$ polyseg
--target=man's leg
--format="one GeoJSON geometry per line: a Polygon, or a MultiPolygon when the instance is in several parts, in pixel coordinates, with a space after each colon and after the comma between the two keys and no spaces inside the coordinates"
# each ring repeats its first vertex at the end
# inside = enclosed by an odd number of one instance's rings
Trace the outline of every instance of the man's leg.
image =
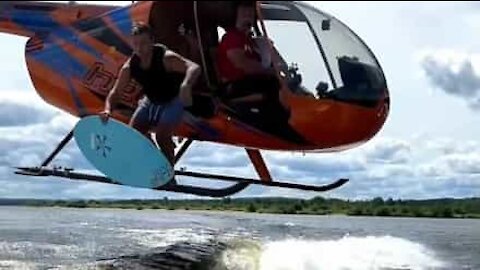
{"type": "MultiPolygon", "coordinates": [[[[173,168],[175,164],[175,145],[172,139],[175,130],[181,123],[184,111],[183,105],[178,98],[171,102],[163,106],[162,110],[159,115],[159,117],[156,121],[157,124],[155,130],[156,141],[164,154],[169,161],[173,168]]],[[[173,178],[170,184],[176,184],[175,179],[173,178]]]]}
{"type": "Polygon", "coordinates": [[[151,119],[149,116],[149,105],[147,100],[143,99],[139,104],[136,110],[132,116],[129,123],[129,126],[135,129],[141,133],[142,134],[155,145],[155,143],[152,139],[151,135],[150,134],[151,119]]]}
{"type": "Polygon", "coordinates": [[[163,153],[170,163],[173,168],[175,161],[175,145],[172,139],[172,134],[167,134],[170,133],[163,130],[158,129],[156,132],[156,140],[159,146],[163,153]]]}
{"type": "Polygon", "coordinates": [[[152,138],[149,131],[150,131],[149,126],[148,124],[143,122],[140,120],[136,119],[134,120],[132,119],[129,124],[129,126],[135,129],[141,133],[142,134],[155,145],[155,143],[152,138]]]}

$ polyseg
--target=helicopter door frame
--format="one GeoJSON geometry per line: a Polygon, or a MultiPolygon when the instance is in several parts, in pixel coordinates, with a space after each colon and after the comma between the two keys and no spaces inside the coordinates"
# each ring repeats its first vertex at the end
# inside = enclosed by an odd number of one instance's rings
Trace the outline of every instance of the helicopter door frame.
{"type": "Polygon", "coordinates": [[[208,69],[206,58],[205,54],[204,45],[201,32],[200,29],[198,9],[198,1],[193,1],[193,6],[194,20],[196,36],[198,41],[201,59],[202,63],[202,67],[204,71],[204,75],[207,85],[209,89],[212,89],[212,84],[211,79],[209,75],[210,73],[208,69]]]}
{"type": "Polygon", "coordinates": [[[334,76],[333,73],[332,69],[327,57],[324,49],[312,25],[312,24],[308,18],[304,13],[293,4],[294,7],[305,17],[305,21],[308,25],[309,29],[313,36],[318,48],[319,49],[323,59],[324,63],[332,83],[333,88],[337,88],[338,86],[334,76]]]}

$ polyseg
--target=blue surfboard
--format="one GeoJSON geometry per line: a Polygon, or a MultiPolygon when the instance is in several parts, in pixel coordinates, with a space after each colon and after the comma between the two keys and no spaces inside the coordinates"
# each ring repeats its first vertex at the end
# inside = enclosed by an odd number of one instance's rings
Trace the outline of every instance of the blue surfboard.
{"type": "Polygon", "coordinates": [[[74,128],[74,137],[78,146],[83,154],[97,170],[103,173],[108,177],[120,184],[134,187],[149,188],[154,188],[159,187],[167,183],[174,176],[174,171],[168,160],[156,146],[139,132],[123,123],[111,118],[105,124],[99,116],[89,116],[80,120],[74,128]]]}

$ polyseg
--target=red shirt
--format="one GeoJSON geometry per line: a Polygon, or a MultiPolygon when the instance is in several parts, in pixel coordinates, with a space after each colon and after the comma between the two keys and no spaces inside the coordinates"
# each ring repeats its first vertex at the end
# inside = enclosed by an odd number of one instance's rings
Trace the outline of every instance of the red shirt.
{"type": "Polygon", "coordinates": [[[223,37],[218,48],[217,53],[217,66],[220,78],[223,81],[233,81],[241,79],[246,75],[244,71],[235,67],[233,63],[229,60],[227,56],[227,52],[232,49],[241,49],[244,51],[247,58],[256,60],[261,62],[261,57],[254,49],[255,46],[253,41],[249,35],[236,29],[229,29],[223,37]]]}

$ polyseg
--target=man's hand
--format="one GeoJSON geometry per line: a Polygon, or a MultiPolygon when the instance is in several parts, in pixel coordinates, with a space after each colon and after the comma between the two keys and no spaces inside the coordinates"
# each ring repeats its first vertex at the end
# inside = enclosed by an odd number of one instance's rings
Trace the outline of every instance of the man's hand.
{"type": "Polygon", "coordinates": [[[188,84],[183,83],[180,87],[180,91],[179,96],[181,101],[184,106],[185,107],[189,107],[193,105],[192,94],[192,87],[188,84]]]}
{"type": "Polygon", "coordinates": [[[111,112],[109,110],[105,110],[101,112],[100,111],[99,116],[104,124],[107,122],[108,122],[109,117],[111,116],[111,112]]]}

